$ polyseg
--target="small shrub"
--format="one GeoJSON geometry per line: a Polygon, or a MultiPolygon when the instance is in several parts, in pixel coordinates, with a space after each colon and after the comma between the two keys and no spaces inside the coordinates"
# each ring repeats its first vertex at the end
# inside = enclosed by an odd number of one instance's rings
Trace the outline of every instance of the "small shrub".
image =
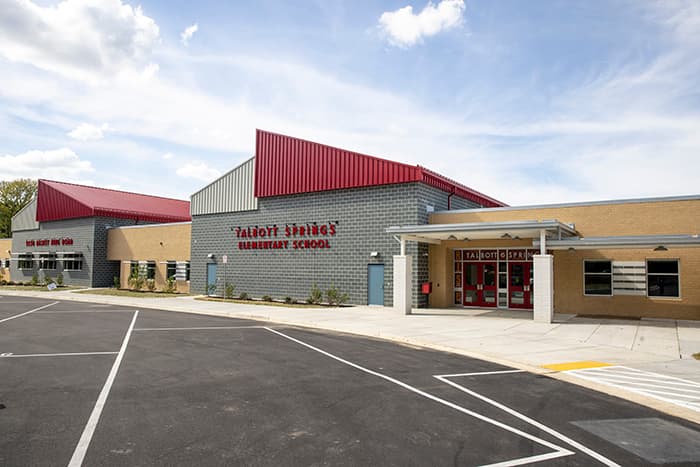
{"type": "Polygon", "coordinates": [[[329,305],[334,306],[342,305],[344,303],[348,300],[348,296],[346,293],[342,293],[336,288],[334,284],[331,284],[331,287],[326,291],[326,295],[327,299],[329,305]]]}
{"type": "Polygon", "coordinates": [[[295,302],[296,301],[292,298],[288,296],[284,298],[284,302],[287,304],[294,304],[295,302]]]}
{"type": "Polygon", "coordinates": [[[238,298],[241,300],[248,300],[249,298],[247,293],[243,292],[241,292],[238,298]]]}
{"type": "Polygon", "coordinates": [[[270,302],[272,301],[272,297],[268,295],[264,295],[262,298],[263,301],[270,302]]]}
{"type": "Polygon", "coordinates": [[[314,283],[311,289],[309,297],[307,299],[307,303],[312,304],[320,304],[322,301],[323,295],[322,290],[318,288],[316,284],[314,283]]]}
{"type": "Polygon", "coordinates": [[[38,273],[35,272],[32,277],[31,281],[31,285],[33,286],[37,286],[39,281],[38,273]]]}
{"type": "Polygon", "coordinates": [[[147,289],[151,292],[154,292],[156,288],[156,284],[154,279],[147,279],[146,282],[147,289]]]}
{"type": "Polygon", "coordinates": [[[177,287],[176,283],[175,276],[171,276],[167,278],[166,283],[165,292],[170,293],[176,293],[177,291],[177,287]]]}
{"type": "Polygon", "coordinates": [[[64,279],[62,273],[59,273],[56,278],[56,282],[59,287],[63,286],[63,281],[64,279]]]}
{"type": "Polygon", "coordinates": [[[233,297],[234,292],[235,288],[235,285],[228,282],[225,283],[224,294],[224,298],[228,299],[232,299],[233,297]]]}
{"type": "Polygon", "coordinates": [[[51,279],[50,275],[45,273],[44,276],[44,280],[43,285],[48,285],[53,282],[52,277],[51,279]]]}
{"type": "Polygon", "coordinates": [[[210,284],[206,286],[206,291],[207,295],[214,295],[216,292],[217,287],[216,284],[210,284]]]}
{"type": "Polygon", "coordinates": [[[114,276],[113,278],[113,282],[114,288],[119,289],[121,285],[119,276],[114,276]]]}

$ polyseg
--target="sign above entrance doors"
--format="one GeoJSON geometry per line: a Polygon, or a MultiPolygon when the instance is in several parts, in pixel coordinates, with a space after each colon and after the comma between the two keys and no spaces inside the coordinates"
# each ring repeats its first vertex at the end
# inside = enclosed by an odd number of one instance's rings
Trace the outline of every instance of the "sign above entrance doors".
{"type": "Polygon", "coordinates": [[[538,253],[538,250],[534,249],[466,249],[462,250],[455,250],[455,253],[454,257],[456,261],[486,261],[490,260],[495,261],[504,261],[508,260],[513,261],[532,261],[534,255],[538,253]]]}

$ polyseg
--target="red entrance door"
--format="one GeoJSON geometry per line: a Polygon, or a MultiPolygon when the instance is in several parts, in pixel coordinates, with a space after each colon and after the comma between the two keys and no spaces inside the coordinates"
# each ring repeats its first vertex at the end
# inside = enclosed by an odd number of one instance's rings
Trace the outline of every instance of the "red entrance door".
{"type": "Polygon", "coordinates": [[[532,309],[532,298],[533,270],[532,263],[526,262],[509,262],[509,308],[515,308],[532,309]]]}
{"type": "Polygon", "coordinates": [[[496,262],[475,262],[473,263],[464,263],[464,284],[463,303],[465,306],[496,307],[496,302],[497,287],[496,280],[496,262]]]}

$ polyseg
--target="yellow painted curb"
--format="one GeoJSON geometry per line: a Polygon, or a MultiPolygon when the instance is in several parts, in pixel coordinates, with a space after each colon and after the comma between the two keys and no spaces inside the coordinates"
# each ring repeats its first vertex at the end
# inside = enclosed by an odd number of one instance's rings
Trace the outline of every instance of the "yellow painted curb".
{"type": "Polygon", "coordinates": [[[602,367],[613,366],[610,364],[602,362],[590,361],[579,361],[577,362],[560,363],[556,364],[542,365],[542,367],[548,369],[556,371],[563,371],[602,367]]]}

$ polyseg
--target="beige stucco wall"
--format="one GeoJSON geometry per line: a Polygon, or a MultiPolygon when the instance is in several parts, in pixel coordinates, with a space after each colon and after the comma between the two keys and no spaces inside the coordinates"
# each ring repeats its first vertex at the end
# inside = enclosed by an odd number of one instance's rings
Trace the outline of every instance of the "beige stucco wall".
{"type": "MultiPolygon", "coordinates": [[[[130,273],[130,261],[156,261],[156,290],[162,290],[166,285],[167,261],[190,261],[191,223],[177,223],[175,224],[163,224],[148,226],[131,227],[110,229],[108,233],[108,260],[120,261],[120,279],[122,288],[128,288],[128,281],[130,273]]],[[[189,282],[177,281],[177,291],[185,293],[189,292],[189,282]]]]}
{"type": "MultiPolygon", "coordinates": [[[[700,248],[672,248],[661,253],[650,249],[635,249],[554,251],[554,299],[556,312],[637,317],[653,317],[683,319],[700,319],[700,248]],[[583,259],[608,259],[618,261],[642,261],[655,258],[680,259],[680,298],[651,298],[643,296],[615,296],[607,297],[583,295],[583,259]]],[[[494,210],[475,212],[434,213],[430,218],[430,223],[437,224],[556,219],[565,223],[574,223],[576,229],[582,237],[687,234],[700,234],[700,200],[645,202],[543,208],[494,210]]],[[[532,246],[531,239],[517,244],[494,241],[447,242],[430,246],[430,277],[434,286],[430,301],[431,306],[438,307],[452,306],[452,283],[453,277],[452,248],[493,248],[511,246],[532,246]]]]}
{"type": "MultiPolygon", "coordinates": [[[[12,239],[0,239],[0,261],[12,258],[11,257],[11,253],[12,239]]],[[[9,268],[3,268],[1,263],[0,266],[0,279],[4,279],[6,281],[10,281],[10,272],[9,268]]]]}

